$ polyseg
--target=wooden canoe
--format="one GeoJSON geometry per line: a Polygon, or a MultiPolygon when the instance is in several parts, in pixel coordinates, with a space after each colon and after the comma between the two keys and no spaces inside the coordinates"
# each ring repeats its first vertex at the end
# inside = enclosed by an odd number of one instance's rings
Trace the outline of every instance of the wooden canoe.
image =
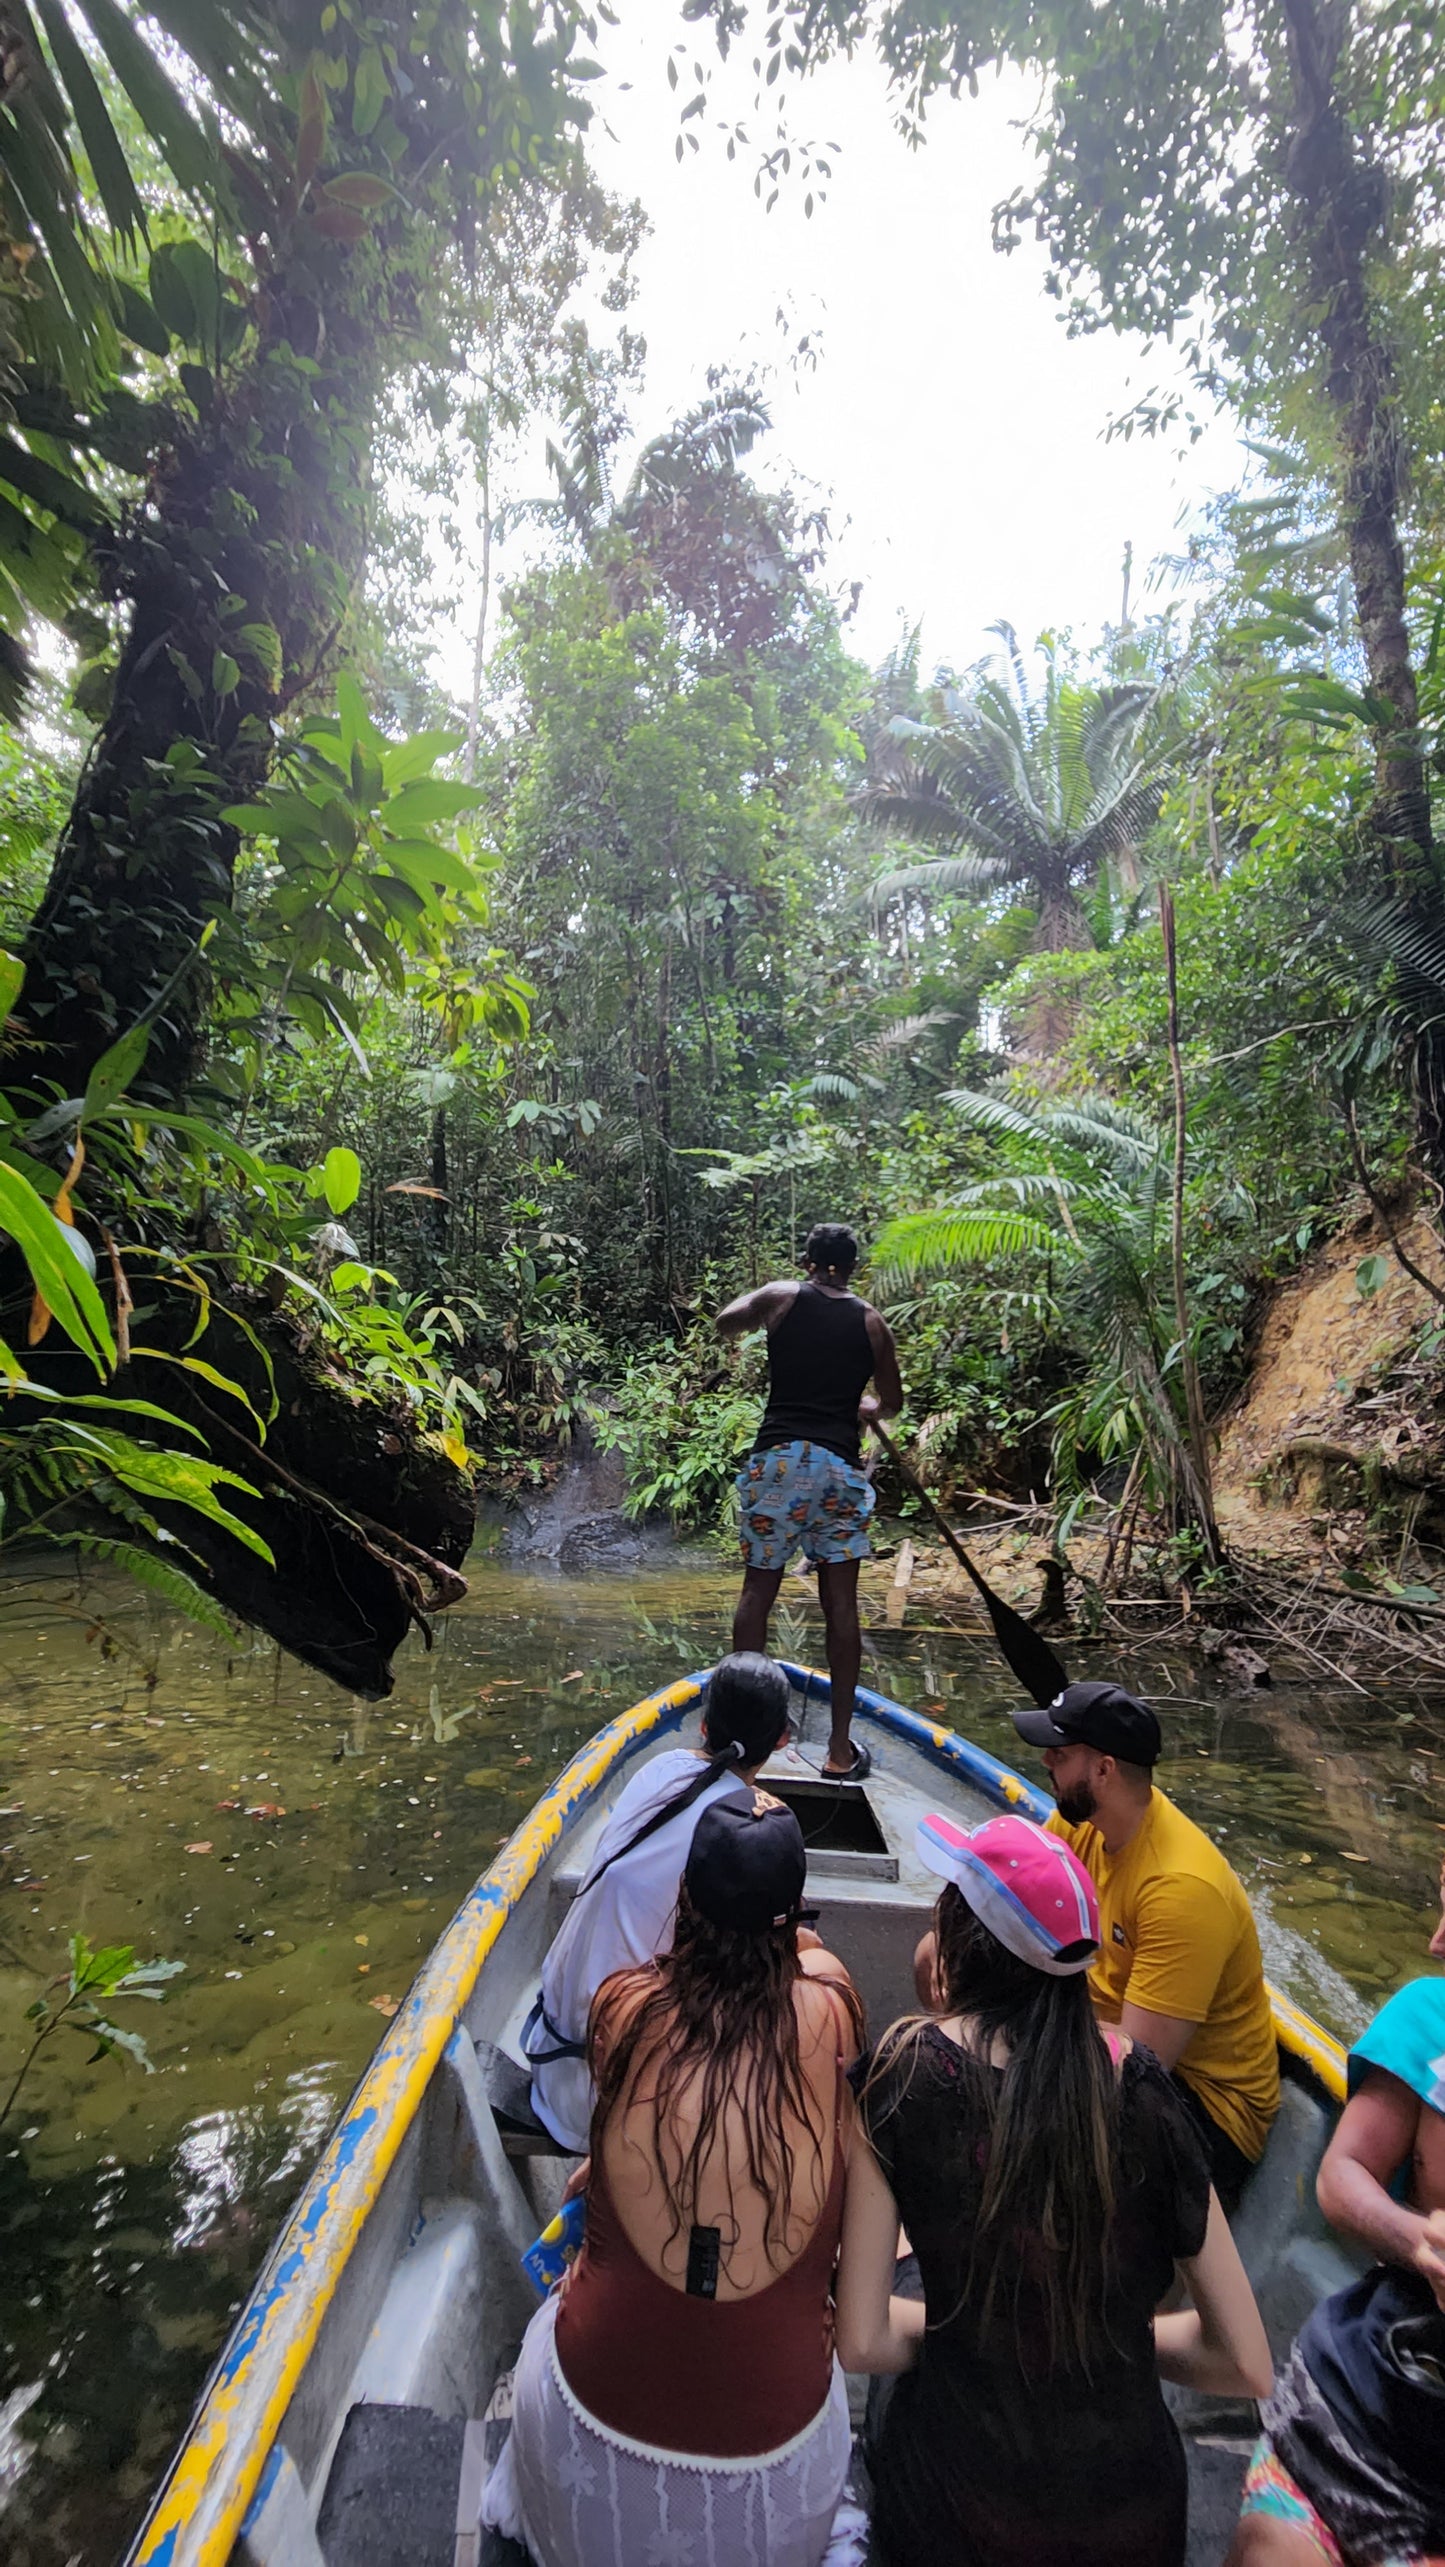
{"type": "MultiPolygon", "coordinates": [[[[706,1674],[678,1680],[607,1725],[572,1759],[459,1907],[399,2009],[263,2267],[127,2560],[132,2567],[403,2567],[483,2567],[520,2554],[475,2532],[477,2493],[499,2430],[483,2421],[535,2302],[517,2259],[555,2209],[570,2165],[527,2133],[524,2077],[508,2067],[549,1946],[621,1783],[649,1756],[674,1743],[699,1701],[706,1674]]],[[[911,1957],[937,1890],[913,1852],[915,1818],[941,1805],[970,1825],[1003,1807],[1042,1819],[1049,1806],[1019,1775],[950,1730],[867,1689],[857,1699],[875,1766],[862,1787],[821,1782],[828,1680],[791,1665],[800,1735],[767,1769],[766,1781],[798,1810],[809,1845],[809,1900],[822,1910],[820,1930],[854,1975],[876,2030],[911,2003],[911,1957]]],[[[1278,2351],[1317,2299],[1349,2278],[1351,2265],[1315,2210],[1313,2176],[1346,2087],[1342,2047],[1287,1999],[1274,1997],[1285,2100],[1235,2230],[1278,2351]]],[[[1245,2422],[1204,2403],[1183,2415],[1196,2494],[1191,2560],[1209,2567],[1240,2476],[1245,2422]]]]}

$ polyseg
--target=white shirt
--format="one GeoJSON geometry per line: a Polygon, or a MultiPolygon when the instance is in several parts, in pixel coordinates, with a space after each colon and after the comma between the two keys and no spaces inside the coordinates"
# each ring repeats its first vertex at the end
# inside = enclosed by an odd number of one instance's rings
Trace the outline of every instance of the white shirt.
{"type": "MultiPolygon", "coordinates": [[[[582,1886],[543,1964],[541,1995],[546,2014],[558,2034],[579,2042],[584,2039],[592,2000],[601,1985],[614,1971],[643,1964],[671,1946],[679,1886],[698,1818],[717,1798],[750,1791],[734,1770],[724,1772],[638,1849],[614,1862],[594,1887],[582,1886]]],[[[587,1877],[589,1883],[616,1847],[627,1842],[659,1803],[673,1798],[698,1775],[699,1757],[689,1749],[675,1748],[648,1760],[626,1784],[601,1834],[587,1877]]],[[[533,2066],[531,2100],[538,2117],[562,2146],[578,2154],[586,2151],[594,2095],[585,2057],[565,2057],[533,2066]]],[[[529,2047],[540,2052],[556,2045],[540,2020],[531,2033],[529,2047]]]]}

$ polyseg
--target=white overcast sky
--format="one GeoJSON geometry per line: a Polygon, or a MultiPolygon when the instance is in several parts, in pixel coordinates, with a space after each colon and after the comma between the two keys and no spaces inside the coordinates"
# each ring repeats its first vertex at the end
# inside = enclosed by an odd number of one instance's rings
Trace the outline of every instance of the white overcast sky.
{"type": "MultiPolygon", "coordinates": [[[[717,125],[724,114],[749,120],[755,88],[748,44],[720,71],[709,30],[682,28],[674,0],[623,0],[621,28],[599,30],[607,77],[594,85],[593,167],[613,192],[641,199],[653,226],[638,258],[639,295],[628,319],[649,345],[645,385],[636,407],[639,444],[703,394],[710,364],[769,369],[776,428],[749,468],[815,493],[831,510],[830,587],[863,584],[849,643],[867,661],[881,659],[907,624],[922,621],[924,666],[966,664],[989,649],[988,626],[1006,617],[1026,642],[1047,626],[1090,639],[1119,612],[1124,544],[1133,543],[1136,606],[1149,562],[1180,547],[1182,529],[1212,491],[1238,483],[1246,460],[1222,419],[1192,448],[1179,435],[1104,443],[1105,426],[1143,390],[1179,378],[1172,355],[1107,335],[1070,340],[1043,288],[1044,256],[1032,241],[1006,259],[992,249],[991,207],[1031,174],[1020,123],[1030,94],[1021,80],[985,83],[978,98],[935,104],[925,147],[912,152],[893,128],[882,69],[866,55],[791,86],[786,107],[793,131],[840,144],[826,200],[805,218],[802,186],[786,182],[771,214],[753,192],[754,165],[743,152],[730,164],[717,125]],[[712,67],[712,100],[679,164],[675,148],[693,57],[712,67]],[[821,352],[814,372],[794,369],[775,316],[782,303],[795,338],[813,332],[821,352]],[[676,93],[666,83],[668,48],[690,35],[676,93]]],[[[457,689],[465,685],[465,612],[444,666],[457,689]]]]}
{"type": "MultiPolygon", "coordinates": [[[[703,390],[708,364],[735,359],[780,363],[769,477],[785,471],[827,492],[834,512],[833,578],[865,583],[854,633],[866,657],[882,656],[904,622],[923,618],[925,657],[965,661],[986,646],[986,627],[1003,615],[1028,637],[1048,623],[1092,632],[1118,611],[1122,549],[1131,540],[1137,565],[1177,546],[1180,515],[1241,476],[1233,434],[1221,423],[1181,458],[1176,438],[1102,442],[1108,419],[1173,370],[1171,357],[1109,335],[1070,341],[1042,284],[1044,255],[1031,244],[1005,259],[991,248],[991,207],[1029,176],[1032,163],[1018,125],[1030,95],[1022,81],[985,84],[978,98],[935,104],[925,147],[912,152],[893,129],[882,68],[865,55],[792,85],[786,108],[796,132],[840,143],[827,200],[806,220],[795,184],[765,213],[743,155],[728,163],[712,109],[694,124],[702,149],[675,159],[678,110],[691,91],[686,59],[676,95],[666,85],[667,48],[685,34],[668,0],[624,0],[622,28],[604,32],[608,82],[598,85],[593,162],[607,185],[641,198],[654,227],[641,253],[635,319],[650,348],[641,425],[649,434],[703,390]],[[774,316],[782,300],[796,329],[821,332],[821,360],[811,376],[791,373],[774,316]]],[[[717,109],[747,118],[754,90],[750,44],[712,82],[717,109]]],[[[703,27],[688,55],[710,62],[713,39],[703,27]]]]}

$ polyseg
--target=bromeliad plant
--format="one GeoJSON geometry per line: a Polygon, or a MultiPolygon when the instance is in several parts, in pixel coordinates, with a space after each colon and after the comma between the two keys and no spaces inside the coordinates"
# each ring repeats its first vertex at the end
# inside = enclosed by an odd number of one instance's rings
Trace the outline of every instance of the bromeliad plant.
{"type": "Polygon", "coordinates": [[[119,1997],[162,2002],[166,1983],[185,1970],[183,1961],[164,1959],[137,1964],[134,1946],[92,1947],[86,1935],[78,1931],[70,1937],[70,1970],[53,1981],[25,2011],[24,2022],[35,2027],[28,2050],[0,2108],[0,2128],[8,2118],[39,2052],[58,2029],[67,2028],[94,2042],[89,2059],[130,2057],[149,2075],[153,2067],[143,2037],[112,2022],[102,2008],[119,1997]]]}

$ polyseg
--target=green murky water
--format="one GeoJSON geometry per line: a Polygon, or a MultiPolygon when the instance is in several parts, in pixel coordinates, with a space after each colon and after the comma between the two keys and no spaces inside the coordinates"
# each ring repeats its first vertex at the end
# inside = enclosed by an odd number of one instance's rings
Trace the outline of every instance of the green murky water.
{"type": "MultiPolygon", "coordinates": [[[[0,2554],[10,2567],[104,2567],[123,2547],[275,2228],[419,1962],[472,1879],[573,1749],[609,1715],[724,1647],[734,1581],[728,1565],[681,1554],[643,1571],[568,1580],[474,1559],[470,1599],[403,1662],[392,1702],[359,1707],[263,1646],[231,1652],[152,1611],[129,1589],[91,1591],[120,1647],[110,1656],[59,1580],[9,1589],[0,1611],[0,2096],[21,2055],[20,2017],[76,1928],[187,1964],[165,2008],[134,2005],[126,2015],[149,2039],[154,2075],[87,2063],[88,2044],[58,2035],[0,2137],[0,2554]]],[[[1445,1709],[1415,1697],[1376,1699],[1279,1685],[1272,1696],[1207,1700],[1197,1668],[1135,1660],[1133,1680],[1162,1700],[1172,1756],[1160,1779],[1226,1846],[1254,1896],[1274,1978],[1345,2035],[1423,1960],[1445,1820],[1445,1709]]],[[[996,1663],[981,1644],[903,1632],[880,1639],[865,1678],[1011,1756],[996,1663]]],[[[819,1661],[822,1635],[805,1589],[788,1587],[793,1603],[774,1644],[819,1661]]]]}

